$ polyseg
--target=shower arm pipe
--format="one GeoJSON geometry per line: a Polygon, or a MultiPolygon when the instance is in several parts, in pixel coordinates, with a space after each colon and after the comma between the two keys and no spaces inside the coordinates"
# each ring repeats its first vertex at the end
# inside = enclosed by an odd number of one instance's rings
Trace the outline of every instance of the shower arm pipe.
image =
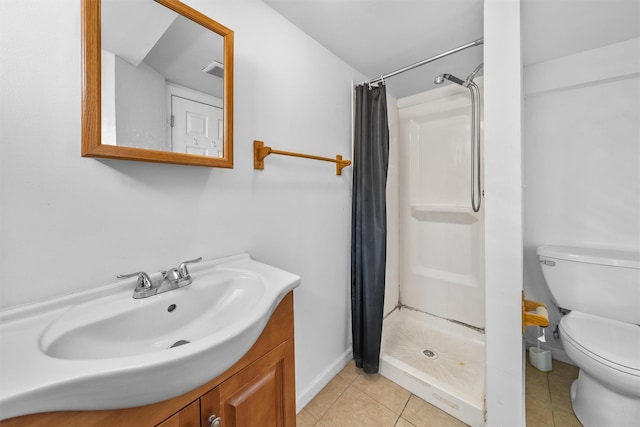
{"type": "Polygon", "coordinates": [[[370,85],[375,84],[382,82],[386,79],[413,69],[426,64],[471,47],[482,45],[484,42],[482,37],[473,41],[455,48],[431,57],[420,61],[376,78],[362,83],[370,85]]]}
{"type": "Polygon", "coordinates": [[[270,146],[264,146],[264,142],[260,141],[254,140],[254,169],[263,170],[264,168],[264,158],[271,154],[291,156],[336,163],[336,175],[342,175],[342,169],[352,164],[351,161],[342,158],[342,155],[336,155],[336,159],[332,158],[293,152],[272,149],[270,146]]]}

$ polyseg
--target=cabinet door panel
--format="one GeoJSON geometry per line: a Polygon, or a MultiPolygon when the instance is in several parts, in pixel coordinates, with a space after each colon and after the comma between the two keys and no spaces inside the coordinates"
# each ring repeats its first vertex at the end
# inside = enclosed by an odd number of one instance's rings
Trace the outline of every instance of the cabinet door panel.
{"type": "Polygon", "coordinates": [[[224,403],[224,417],[227,427],[247,427],[260,425],[266,427],[282,427],[282,410],[281,406],[282,384],[280,376],[281,366],[277,364],[255,378],[248,385],[229,397],[224,403]]]}
{"type": "Polygon", "coordinates": [[[222,419],[224,427],[283,427],[290,424],[284,421],[290,417],[285,406],[285,393],[294,393],[289,398],[294,399],[295,391],[286,374],[285,364],[289,362],[287,358],[290,346],[287,341],[228,380],[220,386],[220,399],[222,407],[222,419]]]}

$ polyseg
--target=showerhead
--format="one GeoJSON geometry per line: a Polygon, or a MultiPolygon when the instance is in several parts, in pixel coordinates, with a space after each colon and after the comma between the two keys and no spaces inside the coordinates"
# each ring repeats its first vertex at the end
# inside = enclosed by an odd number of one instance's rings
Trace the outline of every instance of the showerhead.
{"type": "Polygon", "coordinates": [[[440,84],[444,83],[445,80],[448,80],[458,84],[464,86],[464,81],[450,74],[446,73],[445,74],[441,74],[436,77],[434,81],[434,84],[440,84]]]}
{"type": "Polygon", "coordinates": [[[472,83],[474,78],[479,71],[483,68],[483,64],[478,65],[470,75],[464,81],[450,74],[446,73],[438,75],[434,80],[434,84],[438,85],[444,83],[445,80],[448,80],[458,84],[464,87],[469,87],[472,83]]]}

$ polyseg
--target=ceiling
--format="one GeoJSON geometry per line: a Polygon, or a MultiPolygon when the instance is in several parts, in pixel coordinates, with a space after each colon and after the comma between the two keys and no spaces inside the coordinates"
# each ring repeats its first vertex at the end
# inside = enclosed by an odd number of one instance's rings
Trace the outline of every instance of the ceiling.
{"type": "MultiPolygon", "coordinates": [[[[483,0],[262,0],[268,5],[368,78],[374,78],[483,37],[483,0]]],[[[523,60],[525,65],[541,62],[640,36],[640,0],[522,0],[522,30],[523,60]]],[[[482,46],[474,47],[387,79],[387,91],[396,99],[433,89],[435,75],[447,72],[463,79],[482,62],[482,46]]]]}

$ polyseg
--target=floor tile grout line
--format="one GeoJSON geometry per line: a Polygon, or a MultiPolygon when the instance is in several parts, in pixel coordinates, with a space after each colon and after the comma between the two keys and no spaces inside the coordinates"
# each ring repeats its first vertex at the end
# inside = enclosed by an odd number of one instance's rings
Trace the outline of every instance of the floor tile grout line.
{"type": "Polygon", "coordinates": [[[401,411],[400,416],[402,416],[407,407],[409,402],[414,395],[413,393],[410,393],[409,397],[405,403],[405,404],[401,411]]]}
{"type": "MultiPolygon", "coordinates": [[[[314,425],[319,421],[312,413],[307,410],[306,411],[306,407],[300,411],[301,414],[304,410],[315,422],[314,421],[314,425]]],[[[300,414],[296,414],[296,419],[297,417],[300,414]]]]}
{"type": "MultiPolygon", "coordinates": [[[[409,402],[414,395],[413,393],[410,393],[410,395],[401,411],[398,420],[396,421],[396,425],[398,421],[399,421],[407,407],[409,402]]],[[[414,424],[412,423],[411,423],[412,425],[414,424]]]]}
{"type": "Polygon", "coordinates": [[[316,423],[320,423],[320,417],[316,418],[312,413],[311,415],[316,421],[316,423]]]}

